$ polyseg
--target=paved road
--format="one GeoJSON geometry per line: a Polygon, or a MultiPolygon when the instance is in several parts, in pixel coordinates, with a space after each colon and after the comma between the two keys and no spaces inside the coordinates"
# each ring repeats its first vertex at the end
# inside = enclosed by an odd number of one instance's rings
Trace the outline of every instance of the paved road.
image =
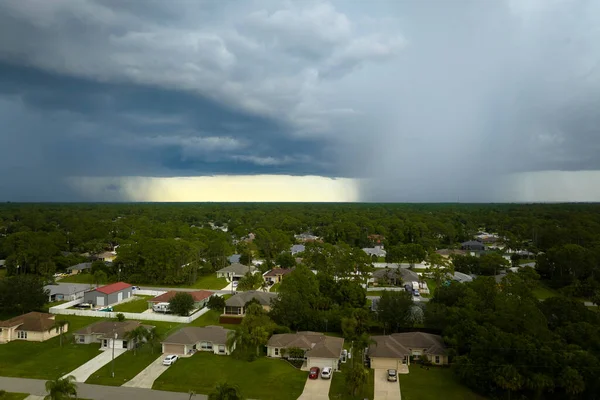
{"type": "Polygon", "coordinates": [[[143,370],[131,380],[121,385],[125,387],[129,387],[146,388],[151,389],[154,382],[162,373],[166,371],[170,367],[162,365],[163,360],[164,356],[159,355],[157,359],[150,364],[143,370]]]}
{"type": "MultiPolygon", "coordinates": [[[[98,355],[85,363],[71,372],[62,377],[63,378],[70,375],[74,376],[77,382],[85,382],[93,373],[101,368],[107,364],[112,361],[112,348],[107,350],[103,351],[98,355]]],[[[114,349],[114,357],[116,358],[121,355],[125,353],[128,349],[114,349]]]]}
{"type": "MultiPolygon", "coordinates": [[[[416,298],[412,299],[415,301],[420,302],[429,302],[430,300],[430,298],[426,298],[421,296],[421,297],[417,298],[420,300],[415,300],[416,298]]],[[[374,300],[379,300],[380,296],[366,296],[367,299],[374,300]]]]}
{"type": "Polygon", "coordinates": [[[401,398],[400,387],[399,382],[387,382],[387,369],[374,369],[374,400],[400,400],[401,398]]]}
{"type": "Polygon", "coordinates": [[[307,379],[304,390],[298,400],[329,400],[329,392],[331,383],[331,379],[307,379]]]}
{"type": "MultiPolygon", "coordinates": [[[[161,391],[137,388],[94,385],[81,383],[77,383],[78,392],[78,396],[82,398],[97,400],[129,400],[133,399],[156,400],[188,400],[190,395],[186,393],[161,391]]],[[[0,377],[0,388],[9,392],[29,393],[36,396],[46,396],[45,384],[44,380],[17,378],[0,377]]],[[[193,400],[207,400],[207,396],[200,394],[193,396],[193,400]]]]}

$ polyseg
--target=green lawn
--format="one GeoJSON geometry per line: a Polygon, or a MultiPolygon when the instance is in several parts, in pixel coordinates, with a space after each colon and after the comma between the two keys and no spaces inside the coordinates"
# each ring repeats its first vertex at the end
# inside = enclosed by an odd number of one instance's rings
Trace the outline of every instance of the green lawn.
{"type": "Polygon", "coordinates": [[[550,288],[543,284],[544,283],[539,282],[537,287],[533,289],[533,292],[534,296],[540,300],[544,300],[551,297],[554,297],[560,295],[555,290],[550,288]]]}
{"type": "Polygon", "coordinates": [[[296,369],[284,361],[265,358],[260,358],[253,362],[242,361],[229,356],[221,356],[204,352],[199,352],[189,358],[183,358],[173,365],[154,382],[153,389],[186,392],[190,390],[203,394],[209,394],[219,382],[225,382],[237,386],[244,397],[258,399],[296,400],[302,392],[307,377],[307,373],[296,369]]]}
{"type": "Polygon", "coordinates": [[[148,309],[148,299],[153,298],[153,296],[136,296],[135,295],[136,299],[120,304],[113,306],[113,310],[116,312],[141,313],[148,309]]]}
{"type": "Polygon", "coordinates": [[[399,374],[399,380],[401,392],[401,396],[403,400],[436,400],[440,399],[449,400],[483,400],[486,398],[476,394],[466,387],[462,385],[454,375],[450,368],[432,367],[429,370],[422,368],[418,365],[410,365],[408,374],[399,374]]]}
{"type": "Polygon", "coordinates": [[[0,393],[0,400],[23,400],[28,397],[29,397],[29,394],[25,393],[24,393],[5,392],[2,396],[0,393]]]}
{"type": "Polygon", "coordinates": [[[200,276],[194,285],[187,286],[185,287],[193,288],[214,290],[218,290],[222,289],[227,286],[228,282],[225,278],[218,278],[214,272],[213,274],[200,276]]]}
{"type": "Polygon", "coordinates": [[[274,284],[273,284],[270,289],[270,292],[278,292],[278,290],[280,286],[281,283],[279,282],[274,284]]]}
{"type": "Polygon", "coordinates": [[[353,400],[374,399],[374,371],[369,368],[369,377],[366,383],[361,390],[358,391],[356,396],[351,395],[348,391],[345,378],[345,371],[349,366],[349,364],[342,364],[341,368],[341,372],[334,372],[329,393],[330,400],[353,400]]]}
{"type": "Polygon", "coordinates": [[[95,372],[87,379],[86,383],[113,386],[119,386],[130,380],[155,360],[162,355],[158,346],[152,355],[150,346],[146,345],[141,347],[137,350],[137,354],[134,355],[133,351],[129,351],[115,359],[115,367],[114,365],[115,376],[113,379],[111,375],[112,369],[111,362],[95,372]]]}
{"type": "Polygon", "coordinates": [[[62,278],[59,280],[57,280],[57,282],[64,283],[75,283],[94,284],[93,279],[93,275],[88,273],[80,273],[78,274],[72,275],[62,278]]]}

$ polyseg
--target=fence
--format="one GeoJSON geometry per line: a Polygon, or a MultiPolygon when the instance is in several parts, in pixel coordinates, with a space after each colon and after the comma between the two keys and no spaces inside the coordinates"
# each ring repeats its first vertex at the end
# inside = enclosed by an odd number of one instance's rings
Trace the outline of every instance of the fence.
{"type": "MultiPolygon", "coordinates": [[[[159,321],[183,323],[190,323],[209,311],[206,307],[187,317],[153,313],[122,313],[126,319],[152,321],[159,321]]],[[[117,318],[118,312],[108,312],[73,309],[68,308],[83,302],[83,299],[78,299],[73,301],[55,306],[50,308],[49,311],[51,314],[64,315],[72,315],[103,318],[117,318]]]]}
{"type": "Polygon", "coordinates": [[[163,291],[155,290],[143,290],[137,289],[133,291],[133,295],[151,296],[155,296],[155,297],[163,294],[167,292],[163,291]]]}

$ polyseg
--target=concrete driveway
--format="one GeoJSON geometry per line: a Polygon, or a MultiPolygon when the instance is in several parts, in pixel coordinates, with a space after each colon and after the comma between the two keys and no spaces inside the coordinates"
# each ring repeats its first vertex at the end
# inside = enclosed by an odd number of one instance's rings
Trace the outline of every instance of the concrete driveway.
{"type": "Polygon", "coordinates": [[[164,355],[160,354],[157,359],[150,364],[142,371],[139,374],[129,381],[121,385],[125,387],[144,388],[151,389],[154,382],[157,378],[170,367],[162,365],[164,355]]]}
{"type": "Polygon", "coordinates": [[[374,369],[374,400],[401,400],[401,395],[399,382],[387,382],[387,369],[374,369]]]}
{"type": "MultiPolygon", "coordinates": [[[[66,375],[63,378],[69,375],[73,375],[77,382],[85,382],[93,373],[107,364],[112,361],[112,349],[108,349],[100,353],[100,354],[66,375]]],[[[114,349],[114,357],[116,358],[123,354],[128,350],[125,349],[114,349]]]]}
{"type": "Polygon", "coordinates": [[[331,383],[331,379],[322,379],[320,378],[312,380],[307,378],[303,392],[297,400],[329,400],[329,392],[331,383]]]}

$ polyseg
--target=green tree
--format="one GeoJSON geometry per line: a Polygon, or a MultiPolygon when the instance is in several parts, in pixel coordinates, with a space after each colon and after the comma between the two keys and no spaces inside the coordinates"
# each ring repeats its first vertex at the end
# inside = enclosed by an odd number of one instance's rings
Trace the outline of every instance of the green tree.
{"type": "Polygon", "coordinates": [[[214,295],[210,297],[208,301],[207,306],[210,310],[216,310],[223,311],[225,307],[225,300],[222,296],[214,295]]]}
{"type": "Polygon", "coordinates": [[[291,268],[296,266],[296,260],[294,256],[290,253],[288,252],[284,252],[277,255],[276,260],[276,264],[280,266],[282,268],[291,268]]]}
{"type": "Polygon", "coordinates": [[[54,380],[47,381],[45,385],[46,391],[48,393],[44,398],[44,400],[56,400],[77,399],[77,387],[74,376],[69,375],[63,379],[59,378],[54,380]]]}
{"type": "Polygon", "coordinates": [[[31,275],[19,275],[13,276],[0,280],[0,311],[8,313],[13,313],[17,312],[21,314],[40,309],[45,305],[48,300],[48,295],[44,287],[44,282],[39,276],[31,275]]]}
{"type": "Polygon", "coordinates": [[[108,279],[108,278],[105,272],[101,270],[97,270],[99,271],[94,272],[93,276],[93,280],[96,285],[101,285],[106,283],[108,279]]]}
{"type": "Polygon", "coordinates": [[[244,400],[244,398],[241,394],[238,388],[227,383],[221,383],[216,385],[215,389],[208,395],[208,400],[244,400]]]}
{"type": "Polygon", "coordinates": [[[403,291],[384,291],[377,304],[377,313],[378,319],[383,325],[385,329],[389,332],[392,330],[396,331],[401,327],[405,327],[410,325],[409,319],[410,309],[413,304],[412,297],[410,293],[403,291]]]}
{"type": "Polygon", "coordinates": [[[369,373],[367,369],[363,366],[361,362],[352,362],[352,363],[346,372],[346,382],[348,386],[349,391],[351,395],[356,396],[359,389],[363,387],[367,383],[369,373]]]}
{"type": "Polygon", "coordinates": [[[246,250],[242,252],[240,256],[239,262],[244,265],[251,265],[252,261],[252,255],[250,251],[248,250],[246,250]]]}
{"type": "Polygon", "coordinates": [[[117,313],[116,317],[119,322],[123,322],[126,319],[123,313],[117,313]]]}
{"type": "Polygon", "coordinates": [[[125,333],[125,339],[133,342],[134,346],[133,351],[134,349],[134,355],[136,355],[138,346],[142,342],[147,338],[148,334],[148,330],[143,326],[139,326],[125,333]]]}
{"type": "Polygon", "coordinates": [[[60,347],[62,347],[64,331],[65,326],[68,326],[69,322],[63,319],[55,319],[53,324],[48,330],[48,332],[52,332],[50,331],[55,330],[59,333],[59,339],[60,347]]]}
{"type": "Polygon", "coordinates": [[[155,348],[159,346],[164,336],[160,334],[154,326],[153,328],[147,329],[145,333],[145,337],[146,343],[150,346],[151,350],[151,354],[153,354],[155,349],[155,348]]]}
{"type": "Polygon", "coordinates": [[[188,316],[190,312],[194,309],[194,300],[191,294],[184,292],[177,292],[171,299],[169,302],[169,310],[173,313],[182,316],[188,316]]]}

